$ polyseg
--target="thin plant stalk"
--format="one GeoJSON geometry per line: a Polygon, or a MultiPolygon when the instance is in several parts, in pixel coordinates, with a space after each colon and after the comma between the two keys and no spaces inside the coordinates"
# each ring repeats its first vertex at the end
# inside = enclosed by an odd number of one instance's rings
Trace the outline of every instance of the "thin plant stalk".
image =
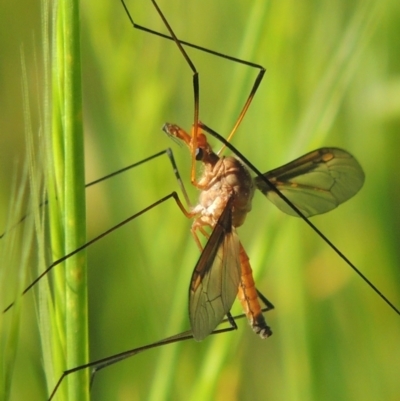
{"type": "MultiPolygon", "coordinates": [[[[52,245],[52,259],[54,260],[74,250],[85,242],[85,213],[84,156],[82,117],[81,79],[79,2],[75,0],[58,2],[53,8],[52,57],[52,65],[51,160],[53,180],[48,179],[54,184],[49,190],[50,233],[52,245]]],[[[68,259],[63,267],[56,270],[54,276],[55,297],[54,302],[56,343],[62,345],[56,349],[62,353],[55,358],[58,367],[63,367],[52,374],[58,377],[64,369],[84,363],[88,360],[87,290],[85,252],[68,259]]],[[[67,390],[62,390],[68,400],[88,400],[88,372],[82,372],[68,380],[67,390]]],[[[54,382],[48,384],[49,390],[54,386],[54,382]]]]}

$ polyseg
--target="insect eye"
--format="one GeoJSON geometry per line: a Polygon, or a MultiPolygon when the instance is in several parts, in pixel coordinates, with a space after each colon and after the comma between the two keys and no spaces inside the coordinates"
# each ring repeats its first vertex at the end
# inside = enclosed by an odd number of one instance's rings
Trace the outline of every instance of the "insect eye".
{"type": "Polygon", "coordinates": [[[197,148],[195,152],[195,158],[198,162],[199,161],[203,159],[204,152],[202,148],[197,148]]]}

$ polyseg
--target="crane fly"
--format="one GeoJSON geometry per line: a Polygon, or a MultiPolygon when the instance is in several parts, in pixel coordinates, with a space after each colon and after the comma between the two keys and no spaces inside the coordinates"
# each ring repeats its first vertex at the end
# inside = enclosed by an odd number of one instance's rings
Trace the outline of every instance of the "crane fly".
{"type": "Polygon", "coordinates": [[[183,141],[196,156],[196,161],[201,161],[204,167],[203,174],[195,186],[201,190],[199,202],[187,215],[195,218],[192,228],[192,232],[200,248],[202,248],[195,232],[199,231],[206,235],[204,226],[212,227],[213,231],[192,274],[189,292],[189,315],[194,338],[200,341],[211,333],[230,310],[237,295],[248,318],[251,328],[264,339],[273,333],[266,323],[259,304],[248,256],[239,240],[236,229],[243,224],[247,213],[251,210],[251,203],[256,187],[284,212],[295,216],[299,214],[279,196],[268,183],[273,183],[276,189],[282,193],[307,217],[330,211],[356,194],[364,183],[364,173],[358,162],[346,151],[335,148],[322,148],[309,153],[285,165],[253,179],[244,164],[234,157],[219,157],[211,148],[204,133],[198,132],[196,140],[196,150],[191,149],[194,137],[176,125],[166,124],[163,129],[169,136],[183,141]]]}
{"type": "MultiPolygon", "coordinates": [[[[173,197],[187,217],[193,218],[192,232],[201,254],[192,274],[189,285],[189,315],[191,330],[127,352],[70,369],[61,377],[51,396],[55,393],[63,378],[68,374],[91,367],[97,370],[148,349],[191,338],[200,341],[212,333],[225,331],[215,329],[226,317],[234,329],[235,322],[230,313],[233,302],[238,297],[252,329],[262,338],[268,338],[273,332],[266,322],[258,298],[265,302],[268,310],[272,306],[255,288],[248,257],[235,230],[244,223],[247,214],[251,209],[252,198],[257,189],[286,214],[306,219],[312,216],[330,211],[356,194],[363,185],[364,173],[356,159],[348,152],[338,148],[322,148],[308,153],[289,163],[263,174],[259,173],[244,157],[232,148],[229,142],[241,123],[263,77],[265,70],[261,68],[248,98],[228,137],[228,141],[222,143],[240,158],[220,156],[222,152],[215,153],[208,142],[206,132],[214,136],[214,131],[201,122],[199,116],[199,85],[197,72],[182,45],[193,47],[212,54],[258,68],[259,66],[217,53],[183,41],[177,38],[156,3],[152,1],[168,29],[171,36],[160,34],[143,27],[139,28],[175,42],[193,72],[195,101],[193,127],[190,134],[175,124],[166,124],[163,129],[171,137],[188,145],[192,160],[191,175],[192,184],[200,190],[200,198],[198,204],[187,210],[174,192],[135,215],[130,220],[173,197]],[[203,173],[197,181],[195,162],[203,163],[203,173]],[[208,239],[203,249],[199,233],[208,239]],[[256,178],[251,177],[250,170],[256,173],[256,178]]],[[[46,273],[69,256],[65,256],[47,268],[46,273]]],[[[134,27],[139,27],[132,20],[124,3],[123,4],[134,27]]],[[[74,253],[95,242],[91,241],[74,253]]]]}
{"type": "MultiPolygon", "coordinates": [[[[191,277],[189,289],[189,314],[191,330],[142,347],[137,348],[74,368],[66,370],[57,382],[48,400],[52,400],[64,378],[70,374],[83,369],[92,368],[92,381],[99,370],[149,349],[193,338],[199,342],[210,334],[227,332],[237,327],[230,313],[234,298],[238,297],[252,329],[263,339],[273,334],[263,315],[264,311],[272,309],[273,305],[256,290],[248,257],[238,238],[236,228],[243,224],[247,213],[251,210],[251,203],[256,187],[260,191],[285,213],[298,216],[275,192],[279,188],[296,208],[307,217],[330,211],[356,194],[363,184],[364,176],[362,169],[354,157],[346,151],[336,148],[322,148],[311,152],[283,166],[279,167],[253,179],[244,164],[235,157],[219,157],[211,148],[204,133],[198,131],[196,145],[196,160],[202,163],[204,167],[203,173],[195,186],[201,190],[198,204],[189,211],[185,210],[175,192],[173,197],[186,216],[194,219],[191,230],[198,246],[202,251],[191,277]],[[209,238],[203,250],[197,233],[198,231],[209,238]],[[232,327],[227,329],[215,329],[224,321],[229,321],[232,327]],[[262,309],[258,301],[259,296],[268,308],[262,309]],[[204,227],[211,227],[212,231],[210,236],[204,227]]],[[[167,123],[163,128],[167,135],[184,142],[190,148],[192,144],[192,136],[176,125],[167,123]]]]}

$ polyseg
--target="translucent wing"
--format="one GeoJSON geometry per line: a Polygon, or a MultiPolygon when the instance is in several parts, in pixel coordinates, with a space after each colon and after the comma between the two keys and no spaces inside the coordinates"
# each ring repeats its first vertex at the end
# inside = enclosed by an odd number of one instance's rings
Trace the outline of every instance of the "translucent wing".
{"type": "MultiPolygon", "coordinates": [[[[330,211],[356,194],[362,186],[365,178],[363,170],[355,158],[344,150],[336,148],[321,148],[305,155],[285,165],[264,174],[267,179],[275,185],[280,192],[284,195],[307,217],[312,216],[330,211]]],[[[298,216],[296,212],[267,185],[260,177],[255,177],[255,184],[281,211],[293,216],[298,216]]]]}
{"type": "Polygon", "coordinates": [[[241,270],[239,256],[240,245],[238,236],[235,229],[232,225],[232,198],[231,198],[219,219],[201,255],[192,275],[189,291],[189,314],[193,335],[196,341],[201,341],[212,332],[223,319],[225,315],[229,312],[238,292],[241,270]]]}

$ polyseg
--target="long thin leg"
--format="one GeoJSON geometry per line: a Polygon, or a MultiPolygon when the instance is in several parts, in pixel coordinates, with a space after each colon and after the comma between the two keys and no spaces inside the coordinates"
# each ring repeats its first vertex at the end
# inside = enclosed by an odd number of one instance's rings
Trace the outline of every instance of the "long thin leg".
{"type": "MultiPolygon", "coordinates": [[[[185,187],[182,180],[171,148],[168,148],[137,162],[129,165],[102,177],[85,184],[85,187],[88,188],[123,173],[147,162],[157,158],[166,154],[170,162],[176,179],[178,183],[180,189],[184,197],[186,203],[188,207],[192,206],[185,187]]],[[[0,240],[9,232],[14,229],[20,224],[29,216],[29,213],[23,216],[6,231],[4,231],[0,236],[0,240]]],[[[48,204],[48,200],[46,200],[40,204],[39,203],[39,208],[48,204]]]]}
{"type": "MultiPolygon", "coordinates": [[[[193,185],[197,185],[195,174],[195,152],[197,148],[197,137],[199,126],[199,98],[200,94],[199,81],[199,74],[194,64],[182,46],[191,47],[203,52],[238,63],[246,65],[259,70],[249,94],[242,109],[233,126],[230,133],[227,138],[227,141],[230,141],[237,130],[245,115],[254,97],[266,71],[264,67],[258,64],[254,63],[234,57],[193,44],[177,38],[171,27],[155,1],[152,1],[169,32],[171,36],[166,35],[142,26],[135,23],[124,0],[120,0],[123,6],[133,27],[146,32],[175,42],[192,71],[193,75],[194,105],[194,120],[192,134],[191,155],[192,153],[191,181],[193,185]]],[[[225,148],[224,145],[217,154],[221,154],[225,148]]]]}
{"type": "MultiPolygon", "coordinates": [[[[72,256],[78,253],[106,236],[117,229],[125,225],[136,218],[157,206],[172,198],[174,199],[178,206],[186,217],[192,218],[192,214],[186,210],[177,193],[175,191],[170,194],[164,197],[145,208],[139,212],[122,221],[84,244],[80,247],[58,259],[50,265],[34,280],[27,286],[21,294],[22,297],[25,294],[30,290],[46,275],[56,266],[63,262],[72,256]]],[[[11,302],[2,312],[5,313],[12,308],[15,302],[11,302]]]]}
{"type": "Polygon", "coordinates": [[[167,148],[138,162],[129,165],[100,178],[90,182],[85,185],[86,188],[90,187],[101,182],[125,172],[138,166],[144,164],[165,154],[168,157],[176,179],[183,195],[188,206],[192,206],[188,196],[184,185],[182,180],[171,148],[167,148]]]}
{"type": "Polygon", "coordinates": [[[194,64],[189,57],[187,53],[184,49],[182,45],[176,36],[172,28],[163,14],[161,10],[155,0],[151,0],[153,4],[169,32],[172,38],[178,47],[181,53],[192,71],[193,76],[192,78],[193,82],[194,104],[194,114],[192,135],[191,148],[191,181],[193,185],[197,185],[196,176],[196,170],[195,165],[196,161],[195,156],[195,152],[197,148],[197,137],[198,133],[199,113],[199,109],[200,105],[199,100],[200,93],[199,84],[199,75],[197,70],[194,64]]]}
{"type": "Polygon", "coordinates": [[[258,297],[259,297],[266,307],[266,309],[263,309],[263,312],[272,310],[273,308],[274,310],[274,305],[256,288],[257,293],[258,297]]]}
{"type": "MultiPolygon", "coordinates": [[[[73,368],[67,370],[61,375],[48,399],[48,401],[52,400],[65,377],[69,376],[69,375],[81,370],[91,368],[92,370],[90,384],[92,386],[96,375],[99,371],[123,360],[127,359],[140,353],[152,349],[162,347],[162,346],[188,340],[193,339],[192,332],[189,330],[153,343],[126,351],[95,361],[73,368]]],[[[228,312],[227,318],[222,321],[221,324],[225,323],[229,323],[230,326],[225,328],[214,330],[210,335],[220,334],[232,331],[238,329],[235,320],[245,318],[245,313],[234,317],[228,312]]],[[[267,307],[262,310],[266,312],[272,308],[267,307]]]]}

